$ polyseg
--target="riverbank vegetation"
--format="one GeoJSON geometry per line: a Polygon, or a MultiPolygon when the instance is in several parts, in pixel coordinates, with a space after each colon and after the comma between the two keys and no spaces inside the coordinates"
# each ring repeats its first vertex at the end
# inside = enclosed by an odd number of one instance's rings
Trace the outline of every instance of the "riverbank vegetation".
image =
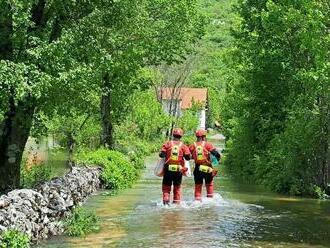
{"type": "Polygon", "coordinates": [[[234,29],[233,35],[235,39],[231,55],[231,66],[235,72],[236,76],[235,80],[228,80],[223,100],[222,115],[224,128],[228,139],[226,164],[232,175],[269,186],[273,191],[298,195],[308,195],[323,197],[325,193],[330,193],[330,124],[329,43],[329,2],[323,1],[238,1],[236,8],[239,23],[234,29]]]}
{"type": "Polygon", "coordinates": [[[138,175],[138,169],[142,168],[136,168],[132,162],[123,154],[117,151],[113,151],[106,149],[100,149],[96,151],[86,152],[82,152],[82,154],[79,154],[79,158],[78,162],[81,164],[86,164],[99,166],[103,168],[101,179],[105,187],[109,189],[116,190],[125,188],[131,186],[133,182],[137,179],[138,175]]]}
{"type": "Polygon", "coordinates": [[[16,230],[8,230],[4,232],[3,232],[0,237],[0,248],[29,248],[30,246],[30,239],[27,235],[16,230]]]}
{"type": "Polygon", "coordinates": [[[100,227],[99,224],[100,224],[100,220],[99,219],[94,212],[81,208],[76,208],[72,213],[64,222],[64,226],[65,232],[67,235],[76,237],[80,236],[84,236],[88,234],[89,233],[98,231],[100,227]]]}

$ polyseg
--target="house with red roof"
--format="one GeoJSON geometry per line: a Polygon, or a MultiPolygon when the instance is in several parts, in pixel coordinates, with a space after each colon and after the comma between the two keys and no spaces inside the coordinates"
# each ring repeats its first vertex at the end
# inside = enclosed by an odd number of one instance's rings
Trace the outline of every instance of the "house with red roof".
{"type": "Polygon", "coordinates": [[[199,114],[199,128],[206,129],[206,120],[207,102],[208,92],[206,88],[190,88],[182,87],[175,88],[167,87],[163,87],[158,90],[158,99],[162,104],[164,111],[174,116],[181,116],[185,110],[190,109],[194,104],[198,104],[201,108],[199,114]]]}

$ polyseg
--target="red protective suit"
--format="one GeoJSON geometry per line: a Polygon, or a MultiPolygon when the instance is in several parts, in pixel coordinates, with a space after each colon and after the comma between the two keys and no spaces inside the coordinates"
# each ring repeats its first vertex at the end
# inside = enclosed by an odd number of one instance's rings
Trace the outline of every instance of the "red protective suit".
{"type": "Polygon", "coordinates": [[[207,193],[207,197],[213,197],[213,193],[214,189],[213,184],[213,178],[217,172],[212,168],[212,164],[210,158],[210,152],[216,149],[213,144],[205,141],[200,141],[196,142],[189,147],[190,151],[195,162],[194,176],[195,186],[195,200],[201,201],[202,197],[202,189],[203,181],[205,181],[206,189],[207,193]],[[200,166],[206,166],[210,167],[209,172],[203,172],[200,170],[200,166]]]}
{"type": "Polygon", "coordinates": [[[181,200],[181,193],[182,173],[185,169],[184,168],[184,157],[189,157],[190,153],[189,148],[180,141],[169,141],[162,146],[161,153],[165,153],[165,160],[163,182],[162,181],[163,203],[169,205],[170,199],[171,188],[173,184],[173,203],[179,204],[181,200]],[[177,170],[173,169],[177,166],[177,170]]]}

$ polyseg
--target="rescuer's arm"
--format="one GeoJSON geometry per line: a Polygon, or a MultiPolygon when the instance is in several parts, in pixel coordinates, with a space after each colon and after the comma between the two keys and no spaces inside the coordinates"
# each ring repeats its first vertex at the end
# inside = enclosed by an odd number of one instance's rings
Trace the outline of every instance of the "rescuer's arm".
{"type": "Polygon", "coordinates": [[[211,152],[212,155],[215,156],[218,161],[220,161],[221,157],[220,153],[215,149],[214,148],[211,152]]]}
{"type": "Polygon", "coordinates": [[[161,158],[165,158],[166,156],[166,152],[168,148],[168,143],[167,143],[163,144],[163,145],[159,154],[160,159],[161,158]]]}
{"type": "Polygon", "coordinates": [[[185,154],[184,156],[185,160],[190,160],[191,157],[190,154],[185,154]]]}
{"type": "Polygon", "coordinates": [[[191,154],[189,148],[186,146],[184,146],[183,151],[183,155],[185,159],[186,161],[187,159],[187,161],[191,159],[191,154]]]}
{"type": "Polygon", "coordinates": [[[166,156],[166,152],[162,151],[159,153],[159,157],[161,158],[165,158],[166,156]]]}

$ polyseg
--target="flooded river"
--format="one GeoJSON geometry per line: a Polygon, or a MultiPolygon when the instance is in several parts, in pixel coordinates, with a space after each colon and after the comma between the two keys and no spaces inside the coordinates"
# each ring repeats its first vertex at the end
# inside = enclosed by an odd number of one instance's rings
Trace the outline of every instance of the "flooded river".
{"type": "Polygon", "coordinates": [[[156,157],[151,157],[146,162],[147,168],[141,180],[131,189],[126,190],[115,196],[108,196],[104,191],[89,199],[86,206],[95,210],[102,220],[102,229],[97,233],[91,234],[84,238],[57,237],[40,246],[44,248],[88,247],[92,248],[111,247],[216,247],[330,247],[330,202],[310,199],[290,198],[274,194],[257,187],[235,183],[222,175],[215,180],[216,197],[211,200],[204,198],[202,203],[193,203],[193,178],[185,178],[183,185],[183,204],[179,207],[174,206],[164,207],[161,203],[161,179],[154,176],[152,170],[156,157]]]}

